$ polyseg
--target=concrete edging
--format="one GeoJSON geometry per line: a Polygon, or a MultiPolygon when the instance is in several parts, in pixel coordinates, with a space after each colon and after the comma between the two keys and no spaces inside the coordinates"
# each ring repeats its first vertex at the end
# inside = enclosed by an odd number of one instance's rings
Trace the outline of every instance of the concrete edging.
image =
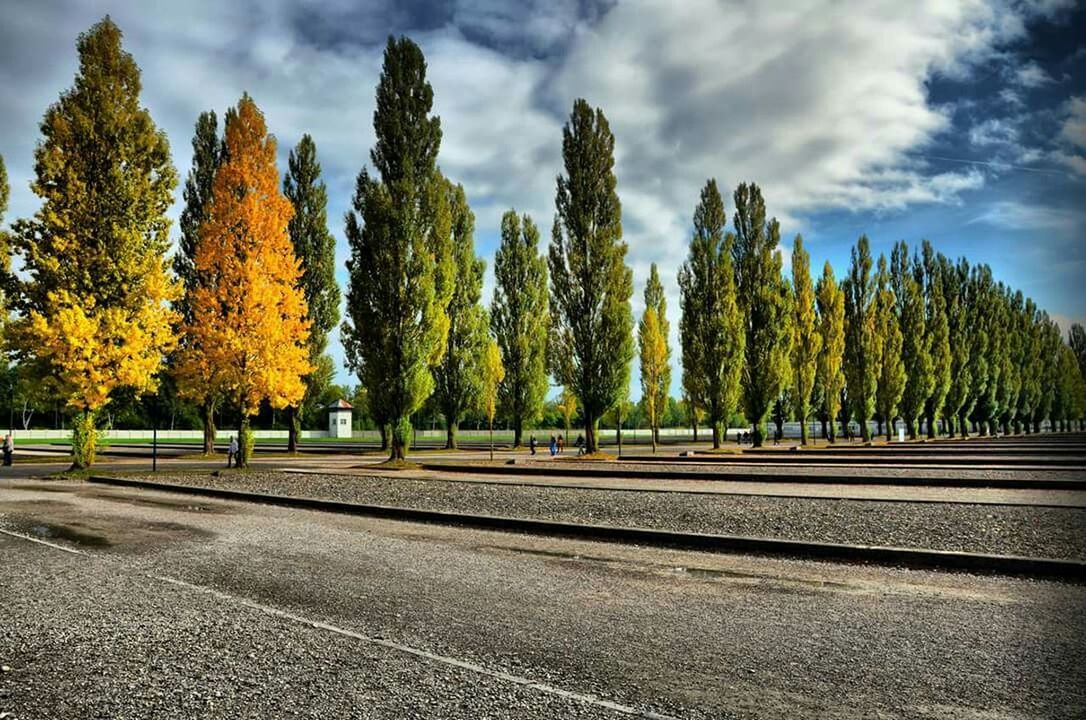
{"type": "Polygon", "coordinates": [[[421,463],[422,469],[439,472],[562,477],[597,478],[615,477],[660,480],[682,480],[740,482],[849,485],[884,485],[948,487],[1056,490],[1086,490],[1086,480],[1023,480],[1015,478],[960,478],[900,476],[818,475],[757,474],[698,472],[685,473],[665,470],[626,468],[622,470],[596,467],[574,468],[544,461],[534,466],[520,465],[477,465],[458,463],[421,463]]]}
{"type": "Polygon", "coordinates": [[[1070,560],[892,547],[837,544],[780,539],[695,533],[470,514],[390,506],[360,504],[312,498],[253,493],[222,488],[209,488],[93,475],[86,480],[92,483],[204,496],[222,499],[387,519],[589,540],[721,553],[737,553],[844,562],[1028,576],[1086,583],[1086,562],[1070,560]]]}

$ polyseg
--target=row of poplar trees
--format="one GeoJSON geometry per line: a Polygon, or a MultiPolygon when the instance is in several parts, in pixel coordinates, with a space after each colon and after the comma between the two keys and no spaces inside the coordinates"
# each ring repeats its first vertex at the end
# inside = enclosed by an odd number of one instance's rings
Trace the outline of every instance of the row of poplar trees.
{"type": "MultiPolygon", "coordinates": [[[[76,83],[44,114],[32,188],[43,200],[35,217],[16,221],[4,237],[4,301],[12,312],[3,337],[11,354],[77,414],[72,440],[77,467],[94,460],[96,414],[121,393],[177,393],[202,407],[206,451],[213,451],[215,408],[225,403],[239,412],[242,465],[252,448],[247,424],[263,402],[288,411],[292,451],[298,439],[298,415],[335,373],[326,351],[329,334],[339,322],[333,239],[327,228],[326,191],[312,138],[304,136],[290,154],[288,175],[279,183],[275,140],[248,94],[226,113],[221,136],[215,112],[202,113],[196,124],[178,251],[169,259],[168,211],[177,180],[166,139],[139,103],[140,70],[121,46],[121,31],[107,18],[80,37],[76,83]],[[13,253],[23,260],[20,274],[9,270],[13,253]]],[[[614,138],[603,112],[578,99],[561,137],[564,168],[556,183],[556,211],[548,253],[541,254],[536,223],[512,210],[503,215],[491,307],[481,305],[484,264],[474,253],[474,218],[462,187],[445,178],[437,164],[442,132],[421,51],[409,38],[389,39],[377,91],[371,165],[360,172],[345,227],[351,253],[342,342],[393,460],[408,451],[412,416],[428,405],[445,417],[451,447],[461,418],[472,408],[509,419],[519,446],[523,431],[541,412],[550,374],[562,387],[565,413],[579,405],[588,453],[597,450],[600,418],[625,406],[634,351],[633,290],[614,172],[614,138]]],[[[733,231],[725,231],[725,207],[714,180],[707,182],[696,209],[689,256],[679,273],[684,393],[694,421],[704,412],[718,446],[727,418],[739,410],[754,427],[754,443],[763,443],[767,419],[822,417],[824,433],[833,438],[835,421],[857,420],[866,438],[869,418],[934,432],[940,418],[950,432],[1037,429],[1043,417],[1066,423],[1083,416],[1086,334],[1076,325],[1067,346],[1055,324],[1030,301],[993,280],[989,268],[947,261],[927,244],[912,258],[903,242],[874,271],[866,237],[854,249],[849,275],[838,287],[828,264],[814,285],[800,237],[792,251],[792,280],[783,277],[777,220],[768,219],[759,187],[744,183],[734,193],[733,231]]],[[[638,330],[642,393],[655,440],[670,385],[669,327],[664,288],[653,265],[638,330]]],[[[0,161],[0,213],[6,205],[7,186],[0,161]]]]}
{"type": "Polygon", "coordinates": [[[848,275],[839,285],[828,261],[816,283],[812,280],[809,256],[797,234],[791,251],[791,282],[783,275],[778,221],[766,218],[765,202],[757,186],[741,184],[734,194],[733,233],[725,230],[725,207],[714,180],[709,180],[700,194],[688,259],[679,271],[682,311],[683,390],[689,406],[703,413],[713,430],[713,447],[721,447],[721,429],[737,410],[753,425],[753,444],[763,444],[771,416],[779,434],[786,419],[801,420],[801,442],[808,443],[808,420],[819,418],[823,437],[834,442],[838,420],[843,430],[854,420],[864,440],[871,440],[870,420],[890,438],[899,418],[911,437],[953,435],[1039,432],[1043,421],[1067,430],[1086,415],[1086,331],[1073,324],[1066,344],[1056,323],[1020,292],[995,281],[988,265],[972,266],[963,258],[954,263],[926,241],[912,256],[904,240],[894,245],[889,262],[883,254],[874,263],[867,237],[861,237],[852,251],[848,275]]]}
{"type": "MultiPolygon", "coordinates": [[[[72,442],[75,467],[93,464],[97,442],[96,417],[110,401],[124,394],[156,400],[163,388],[199,403],[205,412],[205,452],[213,452],[215,406],[228,402],[241,417],[239,464],[245,465],[252,448],[249,420],[265,401],[277,408],[298,408],[321,375],[331,377],[331,362],[324,354],[328,333],[338,320],[338,293],[334,279],[334,241],[325,224],[326,197],[312,139],[306,136],[290,154],[289,173],[280,185],[274,137],[268,134],[262,113],[247,94],[227,112],[221,137],[214,112],[202,113],[195,128],[193,167],[185,186],[179,250],[170,261],[168,212],[177,180],[167,140],[140,102],[140,71],[132,56],[122,49],[120,29],[107,17],[78,38],[79,65],[74,84],[44,113],[31,188],[43,201],[34,217],[15,221],[4,239],[5,346],[19,366],[76,414],[72,442]],[[11,272],[11,256],[22,258],[21,273],[11,272]]],[[[3,181],[0,208],[6,204],[7,184],[3,181]]]]}

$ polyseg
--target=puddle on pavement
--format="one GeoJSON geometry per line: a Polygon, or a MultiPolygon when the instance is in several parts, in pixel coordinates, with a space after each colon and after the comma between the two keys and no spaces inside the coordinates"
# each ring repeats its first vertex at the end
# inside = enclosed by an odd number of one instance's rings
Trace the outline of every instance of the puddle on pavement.
{"type": "Polygon", "coordinates": [[[80,530],[68,525],[44,523],[37,523],[29,525],[24,532],[31,536],[46,540],[56,540],[67,541],[79,545],[91,547],[107,547],[112,544],[106,537],[97,534],[80,530]]]}

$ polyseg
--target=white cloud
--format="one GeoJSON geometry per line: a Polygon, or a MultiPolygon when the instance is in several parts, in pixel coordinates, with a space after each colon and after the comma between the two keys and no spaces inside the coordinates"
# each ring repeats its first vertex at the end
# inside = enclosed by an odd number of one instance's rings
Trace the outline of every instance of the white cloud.
{"type": "Polygon", "coordinates": [[[1030,89],[1037,88],[1052,82],[1052,78],[1048,74],[1036,61],[1030,60],[1019,67],[1015,72],[1015,80],[1019,86],[1030,89]]]}
{"type": "Polygon", "coordinates": [[[1018,136],[1017,129],[1006,120],[999,118],[989,118],[970,129],[969,136],[971,144],[978,146],[1005,145],[1017,142],[1018,136]]]}
{"type": "Polygon", "coordinates": [[[1082,225],[1084,221],[1083,213],[1039,205],[1034,205],[1013,201],[1000,201],[989,204],[983,213],[969,220],[967,224],[982,223],[1001,228],[1015,230],[1071,230],[1082,225]]]}

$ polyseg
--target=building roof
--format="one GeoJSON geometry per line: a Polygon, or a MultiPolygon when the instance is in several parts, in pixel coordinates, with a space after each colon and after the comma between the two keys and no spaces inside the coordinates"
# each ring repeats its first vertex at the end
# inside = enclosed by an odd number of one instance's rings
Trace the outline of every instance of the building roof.
{"type": "Polygon", "coordinates": [[[353,409],[353,406],[345,400],[341,399],[334,402],[327,406],[327,409],[332,410],[349,410],[353,409]]]}

